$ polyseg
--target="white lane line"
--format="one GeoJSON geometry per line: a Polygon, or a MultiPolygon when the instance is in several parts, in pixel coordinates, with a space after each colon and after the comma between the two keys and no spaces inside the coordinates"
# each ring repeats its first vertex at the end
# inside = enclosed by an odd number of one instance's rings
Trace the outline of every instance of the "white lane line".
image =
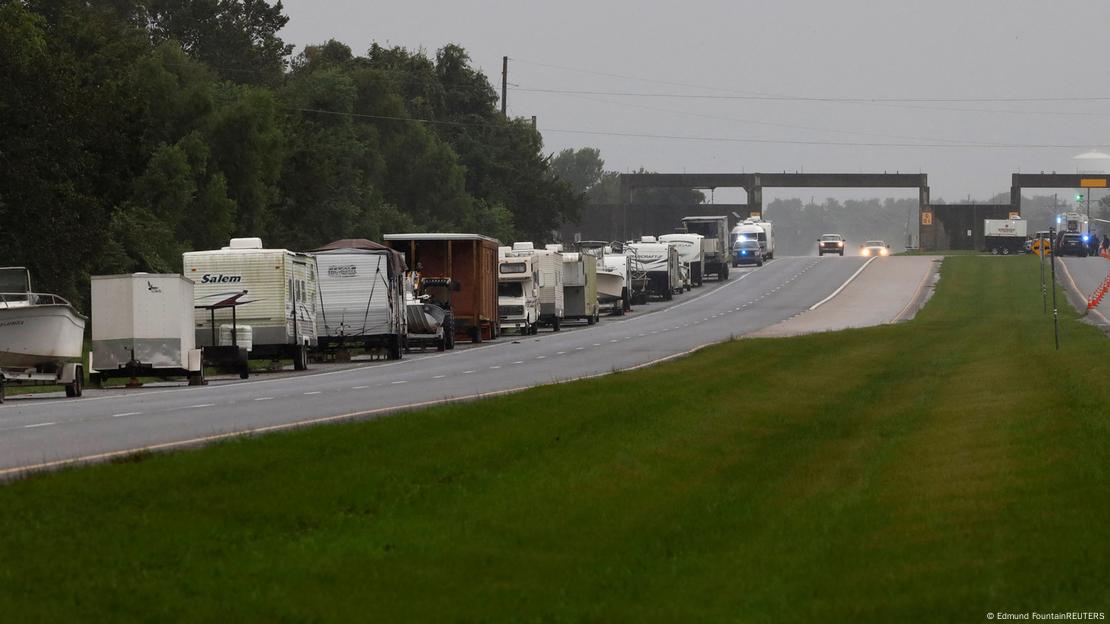
{"type": "Polygon", "coordinates": [[[638,334],[638,337],[645,337],[646,335],[645,333],[642,333],[638,334]]]}
{"type": "Polygon", "coordinates": [[[446,377],[446,375],[435,375],[437,376],[433,376],[432,379],[441,379],[446,377]]]}
{"type": "Polygon", "coordinates": [[[566,351],[560,351],[555,355],[563,355],[567,353],[566,351]]]}
{"type": "Polygon", "coordinates": [[[255,401],[266,401],[271,400],[275,397],[258,397],[253,399],[255,401]]]}
{"type": "Polygon", "coordinates": [[[502,367],[499,365],[495,365],[488,367],[493,370],[499,369],[502,367]]]}
{"type": "Polygon", "coordinates": [[[616,339],[610,339],[609,342],[611,343],[615,343],[619,341],[616,339]]]}
{"type": "Polygon", "coordinates": [[[511,363],[514,365],[519,365],[524,363],[524,361],[515,361],[511,363]]]}
{"type": "Polygon", "coordinates": [[[576,347],[575,351],[576,350],[580,351],[585,349],[585,347],[576,347]]]}
{"type": "Polygon", "coordinates": [[[810,307],[809,310],[814,310],[831,300],[847,287],[868,265],[876,259],[876,257],[871,257],[854,273],[830,295],[810,307]]]}
{"type": "Polygon", "coordinates": [[[595,347],[601,346],[601,344],[599,343],[593,343],[592,346],[595,347]]]}
{"type": "Polygon", "coordinates": [[[111,418],[118,418],[130,416],[139,415],[143,412],[125,412],[111,415],[111,418]]]}
{"type": "Polygon", "coordinates": [[[471,374],[477,371],[473,370],[466,370],[468,371],[463,371],[463,374],[471,374]]]}
{"type": "Polygon", "coordinates": [[[197,409],[211,407],[215,406],[215,404],[213,403],[208,403],[206,404],[200,404],[188,406],[184,409],[197,409]]]}
{"type": "Polygon", "coordinates": [[[546,359],[546,356],[540,355],[541,356],[536,356],[536,359],[546,359]]]}
{"type": "Polygon", "coordinates": [[[365,389],[369,388],[369,385],[362,385],[358,386],[355,386],[350,389],[357,390],[365,389]]]}
{"type": "Polygon", "coordinates": [[[399,381],[395,381],[391,382],[391,385],[394,385],[407,383],[407,381],[405,380],[397,380],[399,381]]]}
{"type": "Polygon", "coordinates": [[[311,391],[309,392],[305,392],[302,394],[307,395],[317,395],[322,393],[322,391],[311,391]]]}
{"type": "Polygon", "coordinates": [[[42,427],[51,426],[56,424],[56,422],[46,422],[26,425],[22,428],[35,428],[42,427]]]}

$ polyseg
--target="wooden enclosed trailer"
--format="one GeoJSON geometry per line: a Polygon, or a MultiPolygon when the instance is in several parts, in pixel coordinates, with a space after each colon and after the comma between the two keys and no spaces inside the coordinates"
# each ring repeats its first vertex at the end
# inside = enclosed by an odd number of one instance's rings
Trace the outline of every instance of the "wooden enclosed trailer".
{"type": "Polygon", "coordinates": [[[448,278],[452,289],[450,307],[457,335],[466,335],[474,342],[496,338],[500,333],[498,315],[497,274],[499,241],[482,235],[459,233],[416,233],[412,234],[388,234],[384,236],[385,244],[404,254],[408,267],[425,278],[448,278]]]}

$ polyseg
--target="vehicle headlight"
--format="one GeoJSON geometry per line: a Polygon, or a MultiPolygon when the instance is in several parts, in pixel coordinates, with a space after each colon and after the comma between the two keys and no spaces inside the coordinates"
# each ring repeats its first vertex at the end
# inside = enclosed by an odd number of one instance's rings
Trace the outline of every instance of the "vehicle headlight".
{"type": "Polygon", "coordinates": [[[884,249],[880,249],[880,254],[884,256],[888,255],[888,250],[884,249]]]}
{"type": "Polygon", "coordinates": [[[869,256],[870,254],[870,250],[865,248],[865,249],[862,250],[861,255],[864,256],[869,256]]]}
{"type": "Polygon", "coordinates": [[[839,247],[843,247],[844,246],[844,242],[842,241],[838,241],[837,244],[839,247]]]}

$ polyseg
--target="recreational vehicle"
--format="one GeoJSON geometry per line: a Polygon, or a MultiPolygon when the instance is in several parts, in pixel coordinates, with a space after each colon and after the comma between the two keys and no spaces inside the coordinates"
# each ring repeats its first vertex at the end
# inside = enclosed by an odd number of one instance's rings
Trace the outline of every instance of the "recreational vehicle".
{"type": "Polygon", "coordinates": [[[208,347],[238,346],[246,339],[250,359],[269,359],[292,358],[295,370],[306,370],[308,349],[317,345],[317,272],[315,258],[307,254],[281,249],[265,249],[260,238],[234,238],[226,248],[183,253],[184,274],[194,282],[196,344],[206,348],[205,359],[209,357],[208,347]]]}
{"type": "Polygon", "coordinates": [[[674,245],[679,253],[680,261],[685,273],[688,277],[688,284],[694,286],[701,286],[703,282],[704,270],[704,254],[703,243],[705,237],[700,234],[688,233],[666,234],[658,237],[659,241],[674,245]]]}
{"type": "Polygon", "coordinates": [[[539,280],[535,251],[530,249],[515,250],[511,247],[499,247],[498,283],[498,309],[502,330],[513,327],[520,335],[537,334],[540,313],[540,305],[538,284],[539,280]]]}
{"type": "Polygon", "coordinates": [[[596,323],[599,317],[597,286],[597,258],[590,254],[569,252],[562,254],[563,265],[564,318],[569,319],[584,320],[589,325],[596,323]]]}
{"type": "Polygon", "coordinates": [[[319,308],[315,317],[319,349],[327,351],[356,347],[368,350],[383,349],[389,359],[401,359],[407,329],[404,292],[404,257],[388,247],[364,239],[343,239],[312,251],[317,263],[319,308]]]}

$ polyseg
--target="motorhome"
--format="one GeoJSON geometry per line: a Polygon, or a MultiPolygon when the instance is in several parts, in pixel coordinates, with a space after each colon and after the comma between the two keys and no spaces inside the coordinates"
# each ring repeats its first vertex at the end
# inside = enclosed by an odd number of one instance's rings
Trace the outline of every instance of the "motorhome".
{"type": "Polygon", "coordinates": [[[392,360],[401,359],[407,330],[404,294],[404,277],[405,267],[403,255],[383,245],[364,239],[341,239],[310,252],[317,262],[319,307],[316,317],[319,351],[330,352],[352,348],[360,348],[370,352],[381,350],[392,360]]]}
{"type": "Polygon", "coordinates": [[[773,222],[767,221],[761,218],[751,218],[744,221],[735,228],[733,228],[733,234],[736,234],[738,228],[744,227],[749,228],[743,231],[748,235],[754,235],[760,244],[764,260],[772,260],[774,256],[775,243],[773,222]]]}
{"type": "Polygon", "coordinates": [[[184,275],[194,282],[195,332],[197,346],[220,347],[242,342],[244,337],[249,341],[248,357],[252,359],[269,359],[292,358],[295,370],[306,370],[308,349],[317,345],[317,266],[314,256],[284,249],[266,249],[259,237],[232,238],[227,247],[217,250],[187,252],[183,254],[184,275]],[[231,306],[222,306],[221,302],[231,302],[231,306]]]}
{"type": "Polygon", "coordinates": [[[597,288],[597,258],[591,254],[572,252],[562,253],[564,301],[564,318],[584,321],[590,326],[599,320],[599,310],[597,288]]]}
{"type": "Polygon", "coordinates": [[[686,278],[690,286],[701,286],[703,282],[704,270],[704,252],[703,243],[705,238],[702,234],[688,233],[677,233],[658,236],[658,241],[669,243],[675,246],[679,253],[680,261],[683,267],[686,278]]]}
{"type": "Polygon", "coordinates": [[[537,334],[540,313],[539,280],[535,250],[531,248],[516,250],[512,247],[499,247],[498,279],[498,312],[502,329],[514,329],[521,335],[537,334]]]}

